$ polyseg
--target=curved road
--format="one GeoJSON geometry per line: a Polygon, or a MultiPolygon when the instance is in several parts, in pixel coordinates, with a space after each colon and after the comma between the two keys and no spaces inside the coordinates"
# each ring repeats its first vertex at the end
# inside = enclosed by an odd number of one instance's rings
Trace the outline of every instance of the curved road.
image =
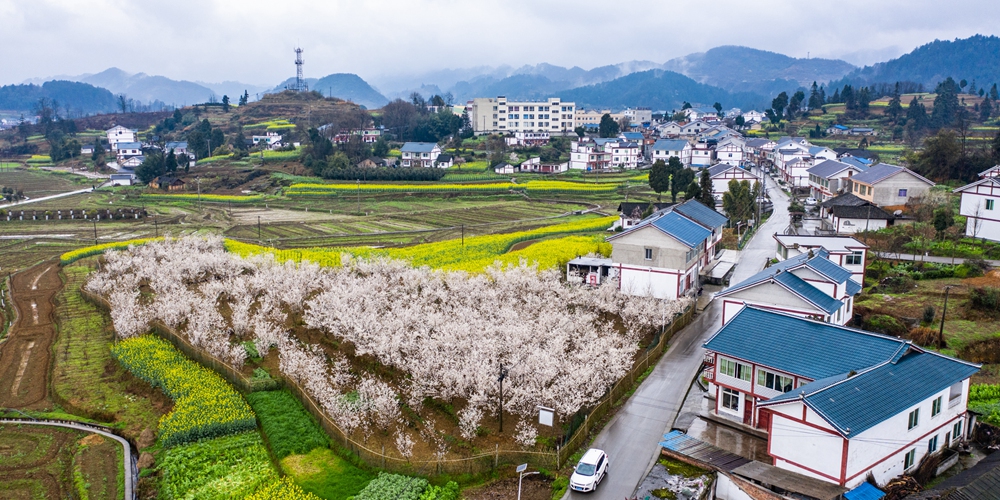
{"type": "MultiPolygon", "coordinates": [[[[713,302],[693,322],[674,336],[667,351],[651,373],[594,440],[590,447],[602,449],[609,454],[611,467],[608,475],[594,493],[585,495],[569,491],[563,498],[620,500],[633,495],[640,482],[650,471],[660,454],[658,443],[671,428],[683,404],[692,381],[698,372],[704,357],[702,345],[721,325],[721,308],[713,302]]],[[[789,225],[788,198],[768,177],[768,191],[774,203],[774,212],[742,252],[731,282],[735,284],[762,269],[766,260],[774,256],[776,245],[773,234],[782,232],[789,225]]]]}
{"type": "Polygon", "coordinates": [[[0,419],[0,424],[36,425],[60,427],[84,431],[98,434],[118,441],[124,448],[123,460],[124,474],[124,490],[125,500],[131,500],[135,498],[135,484],[137,474],[134,457],[132,453],[130,444],[124,438],[108,432],[100,428],[81,423],[62,421],[28,420],[24,419],[0,419]]]}

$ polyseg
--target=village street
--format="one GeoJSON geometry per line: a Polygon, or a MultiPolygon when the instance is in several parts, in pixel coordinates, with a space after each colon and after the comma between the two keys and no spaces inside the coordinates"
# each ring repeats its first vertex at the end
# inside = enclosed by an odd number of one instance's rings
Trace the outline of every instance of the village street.
{"type": "MultiPolygon", "coordinates": [[[[586,498],[616,500],[630,496],[655,463],[660,451],[658,444],[664,434],[670,430],[686,397],[688,390],[702,363],[704,352],[701,346],[721,325],[721,309],[713,301],[691,324],[676,334],[671,341],[670,346],[653,371],[595,439],[590,447],[603,449],[610,457],[610,472],[596,491],[586,498]]],[[[774,212],[741,253],[738,264],[730,282],[735,284],[762,269],[766,260],[774,256],[776,243],[771,235],[782,232],[789,224],[788,197],[767,177],[768,191],[774,204],[774,212]]],[[[584,494],[568,492],[563,498],[583,498],[584,494]]]]}

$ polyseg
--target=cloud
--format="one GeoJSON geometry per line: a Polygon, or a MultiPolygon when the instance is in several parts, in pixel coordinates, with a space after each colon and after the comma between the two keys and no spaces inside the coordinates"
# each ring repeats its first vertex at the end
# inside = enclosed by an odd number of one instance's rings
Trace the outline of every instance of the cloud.
{"type": "Polygon", "coordinates": [[[5,61],[0,66],[0,83],[13,83],[36,77],[97,72],[113,66],[129,71],[200,81],[235,80],[272,85],[294,74],[294,46],[305,48],[306,76],[318,77],[335,72],[350,72],[365,76],[423,72],[443,68],[547,63],[588,68],[630,60],[649,60],[658,62],[723,45],[744,45],[800,57],[842,57],[854,63],[869,63],[902,53],[936,38],[966,37],[978,33],[991,34],[1000,20],[1000,12],[990,0],[952,0],[947,10],[930,0],[843,0],[835,4],[778,0],[714,2],[709,9],[703,1],[604,1],[484,0],[266,1],[257,0],[0,0],[0,25],[4,26],[5,61]]]}

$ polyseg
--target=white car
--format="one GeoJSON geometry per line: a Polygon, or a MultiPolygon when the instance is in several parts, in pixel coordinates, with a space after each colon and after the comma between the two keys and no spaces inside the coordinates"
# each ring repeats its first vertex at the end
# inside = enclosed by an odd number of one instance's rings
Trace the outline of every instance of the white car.
{"type": "Polygon", "coordinates": [[[817,200],[813,197],[808,197],[810,198],[806,198],[805,203],[806,206],[813,206],[817,204],[817,200]]]}
{"type": "Polygon", "coordinates": [[[609,470],[609,459],[607,455],[604,451],[597,449],[589,449],[574,468],[574,472],[570,478],[569,484],[571,491],[588,492],[594,491],[607,474],[609,470]]]}

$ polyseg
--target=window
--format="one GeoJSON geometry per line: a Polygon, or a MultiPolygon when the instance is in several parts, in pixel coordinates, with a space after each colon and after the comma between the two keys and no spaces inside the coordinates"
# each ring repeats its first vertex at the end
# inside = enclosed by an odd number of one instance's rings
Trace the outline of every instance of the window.
{"type": "Polygon", "coordinates": [[[961,402],[962,391],[963,387],[963,383],[961,381],[952,385],[949,390],[949,407],[952,407],[961,402]]]}
{"type": "Polygon", "coordinates": [[[862,251],[855,251],[845,257],[845,265],[862,265],[864,260],[864,256],[862,251]]]}
{"type": "Polygon", "coordinates": [[[933,399],[932,406],[932,411],[931,416],[932,418],[938,415],[941,411],[942,398],[940,396],[934,400],[933,399]]]}
{"type": "Polygon", "coordinates": [[[919,424],[919,407],[909,413],[908,422],[908,430],[911,430],[919,424]]]}
{"type": "Polygon", "coordinates": [[[751,378],[751,370],[749,366],[726,359],[720,360],[719,369],[722,374],[749,382],[751,378]]]}
{"type": "Polygon", "coordinates": [[[652,260],[652,249],[650,248],[646,248],[645,251],[645,259],[648,260],[652,260]]]}
{"type": "Polygon", "coordinates": [[[898,196],[901,197],[906,197],[907,195],[907,189],[899,189],[898,192],[898,196]]]}
{"type": "Polygon", "coordinates": [[[962,421],[960,420],[955,423],[953,427],[952,434],[955,440],[962,440],[962,421]]]}
{"type": "Polygon", "coordinates": [[[989,200],[986,200],[986,210],[994,210],[995,200],[991,199],[987,199],[989,200]]]}
{"type": "Polygon", "coordinates": [[[938,436],[936,435],[928,441],[928,453],[932,453],[936,451],[937,450],[938,442],[938,436]]]}
{"type": "Polygon", "coordinates": [[[905,456],[904,461],[904,471],[907,470],[913,466],[915,462],[915,448],[909,451],[905,456]]]}
{"type": "Polygon", "coordinates": [[[794,382],[792,378],[785,377],[761,370],[758,369],[758,377],[757,384],[770,389],[782,392],[788,392],[792,390],[794,382]]]}
{"type": "Polygon", "coordinates": [[[727,409],[735,411],[739,411],[740,392],[727,388],[722,388],[722,406],[727,409]]]}

